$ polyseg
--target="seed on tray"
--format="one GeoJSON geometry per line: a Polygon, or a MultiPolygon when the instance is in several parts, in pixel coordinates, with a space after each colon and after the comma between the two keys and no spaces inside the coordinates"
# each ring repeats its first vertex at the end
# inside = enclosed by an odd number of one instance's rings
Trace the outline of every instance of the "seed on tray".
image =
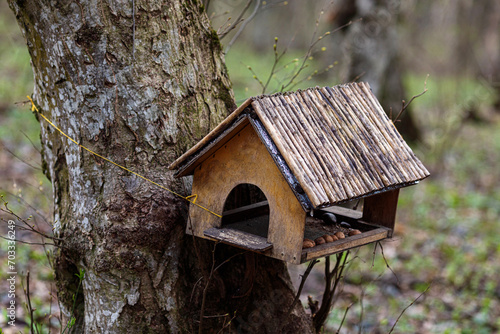
{"type": "Polygon", "coordinates": [[[306,248],[311,248],[315,246],[315,242],[309,239],[304,239],[303,242],[303,249],[306,248]]]}
{"type": "Polygon", "coordinates": [[[344,233],[340,231],[334,234],[338,237],[336,238],[342,239],[346,238],[345,237],[344,233]]]}
{"type": "Polygon", "coordinates": [[[316,244],[316,245],[320,245],[325,243],[326,242],[324,238],[323,237],[319,237],[314,240],[316,244]]]}
{"type": "Polygon", "coordinates": [[[350,236],[361,234],[361,231],[357,229],[353,229],[355,230],[351,230],[349,233],[349,237],[350,236]]]}
{"type": "Polygon", "coordinates": [[[323,235],[322,238],[325,239],[326,243],[330,243],[334,241],[332,237],[329,235],[323,235]]]}

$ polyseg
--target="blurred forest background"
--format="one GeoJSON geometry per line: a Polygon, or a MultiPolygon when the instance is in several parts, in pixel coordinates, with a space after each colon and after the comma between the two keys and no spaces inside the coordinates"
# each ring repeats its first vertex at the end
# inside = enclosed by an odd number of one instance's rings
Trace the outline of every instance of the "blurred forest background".
{"type": "MultiPolygon", "coordinates": [[[[403,103],[426,90],[425,94],[415,99],[396,124],[432,175],[416,186],[401,190],[395,237],[383,243],[383,256],[380,247],[366,246],[352,253],[345,279],[327,323],[326,333],[335,333],[345,317],[340,333],[388,333],[396,322],[395,333],[496,333],[500,331],[500,171],[500,2],[493,0],[420,1],[374,0],[298,1],[214,0],[207,1],[207,11],[226,51],[226,61],[238,105],[249,96],[321,85],[331,86],[353,80],[368,81],[390,115],[395,120],[403,103]],[[240,14],[246,20],[233,27],[240,14]]],[[[47,233],[51,232],[51,186],[41,172],[39,133],[39,124],[25,102],[33,87],[29,55],[23,38],[12,13],[5,2],[0,2],[0,193],[10,209],[47,233]]],[[[26,287],[26,272],[30,272],[31,301],[37,322],[44,325],[42,332],[58,332],[58,311],[50,266],[50,247],[18,244],[17,266],[26,287]]],[[[308,278],[301,300],[307,308],[307,295],[316,300],[321,298],[324,280],[321,261],[308,278]]],[[[2,240],[0,250],[0,326],[5,325],[7,243],[2,240]]],[[[18,238],[40,244],[40,237],[18,230],[18,238]]],[[[298,282],[305,266],[289,266],[292,278],[298,282]]],[[[18,308],[18,325],[29,322],[28,313],[18,308]]],[[[1,219],[12,219],[2,202],[1,219]]],[[[1,236],[6,236],[6,224],[1,223],[1,236]]],[[[25,303],[22,293],[18,293],[18,304],[25,303]]],[[[22,291],[20,278],[18,291],[22,291]]]]}

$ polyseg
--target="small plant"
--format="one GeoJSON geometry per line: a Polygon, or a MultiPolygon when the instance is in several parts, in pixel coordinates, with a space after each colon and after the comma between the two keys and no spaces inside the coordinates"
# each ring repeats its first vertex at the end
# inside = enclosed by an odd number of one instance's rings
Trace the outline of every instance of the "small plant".
{"type": "Polygon", "coordinates": [[[71,329],[74,325],[76,321],[76,316],[75,318],[74,312],[75,310],[77,297],[80,289],[80,287],[85,275],[85,270],[80,268],[79,273],[78,273],[74,275],[78,277],[78,284],[76,292],[72,297],[73,303],[71,314],[71,318],[70,319],[66,325],[62,333],[63,334],[65,333],[67,329],[71,329]]]}

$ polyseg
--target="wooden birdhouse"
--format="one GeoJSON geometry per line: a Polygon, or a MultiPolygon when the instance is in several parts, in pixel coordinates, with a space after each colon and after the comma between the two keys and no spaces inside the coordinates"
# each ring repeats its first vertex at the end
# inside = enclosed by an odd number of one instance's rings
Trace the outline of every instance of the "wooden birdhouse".
{"type": "Polygon", "coordinates": [[[428,176],[428,172],[399,134],[366,83],[353,83],[329,88],[313,88],[303,91],[250,98],[232,113],[203,139],[168,167],[177,170],[176,177],[193,175],[192,194],[197,197],[196,205],[190,205],[187,232],[201,238],[215,240],[292,263],[300,263],[391,237],[393,233],[399,189],[417,183],[428,176]]]}

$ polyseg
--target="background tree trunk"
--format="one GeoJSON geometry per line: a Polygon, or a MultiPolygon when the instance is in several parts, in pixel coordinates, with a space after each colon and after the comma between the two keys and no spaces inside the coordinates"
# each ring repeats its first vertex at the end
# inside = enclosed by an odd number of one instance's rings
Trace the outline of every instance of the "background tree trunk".
{"type": "MultiPolygon", "coordinates": [[[[400,5],[399,1],[385,0],[378,1],[374,0],[360,1],[342,0],[336,4],[331,14],[332,22],[337,26],[341,26],[362,17],[362,20],[343,30],[345,34],[341,48],[342,48],[346,62],[343,76],[346,81],[356,80],[368,82],[384,108],[394,119],[402,108],[402,99],[408,100],[412,97],[406,97],[402,79],[403,71],[398,46],[398,40],[397,23],[399,15],[400,5]]],[[[397,127],[406,140],[411,141],[420,140],[421,135],[408,109],[403,114],[397,127]]]]}
{"type": "MultiPolygon", "coordinates": [[[[167,167],[177,156],[202,137],[235,107],[217,35],[211,27],[202,7],[195,1],[135,1],[21,1],[9,0],[26,40],[31,55],[35,84],[33,99],[42,112],[64,131],[83,145],[175,191],[188,195],[189,187],[173,178],[167,167]]],[[[239,251],[229,247],[218,246],[212,259],[213,243],[185,237],[186,203],[181,199],[94,156],[70,142],[44,121],[40,119],[45,173],[52,183],[55,209],[54,232],[61,240],[54,262],[60,305],[66,321],[70,318],[79,270],[84,269],[83,291],[76,298],[76,324],[71,330],[76,333],[197,332],[204,289],[213,264],[218,265],[239,251]]],[[[276,332],[283,325],[283,332],[311,333],[311,323],[300,306],[289,316],[285,313],[295,294],[285,264],[275,260],[247,254],[237,255],[215,272],[206,291],[204,332],[217,332],[232,319],[232,331],[267,333],[276,332]]]]}

